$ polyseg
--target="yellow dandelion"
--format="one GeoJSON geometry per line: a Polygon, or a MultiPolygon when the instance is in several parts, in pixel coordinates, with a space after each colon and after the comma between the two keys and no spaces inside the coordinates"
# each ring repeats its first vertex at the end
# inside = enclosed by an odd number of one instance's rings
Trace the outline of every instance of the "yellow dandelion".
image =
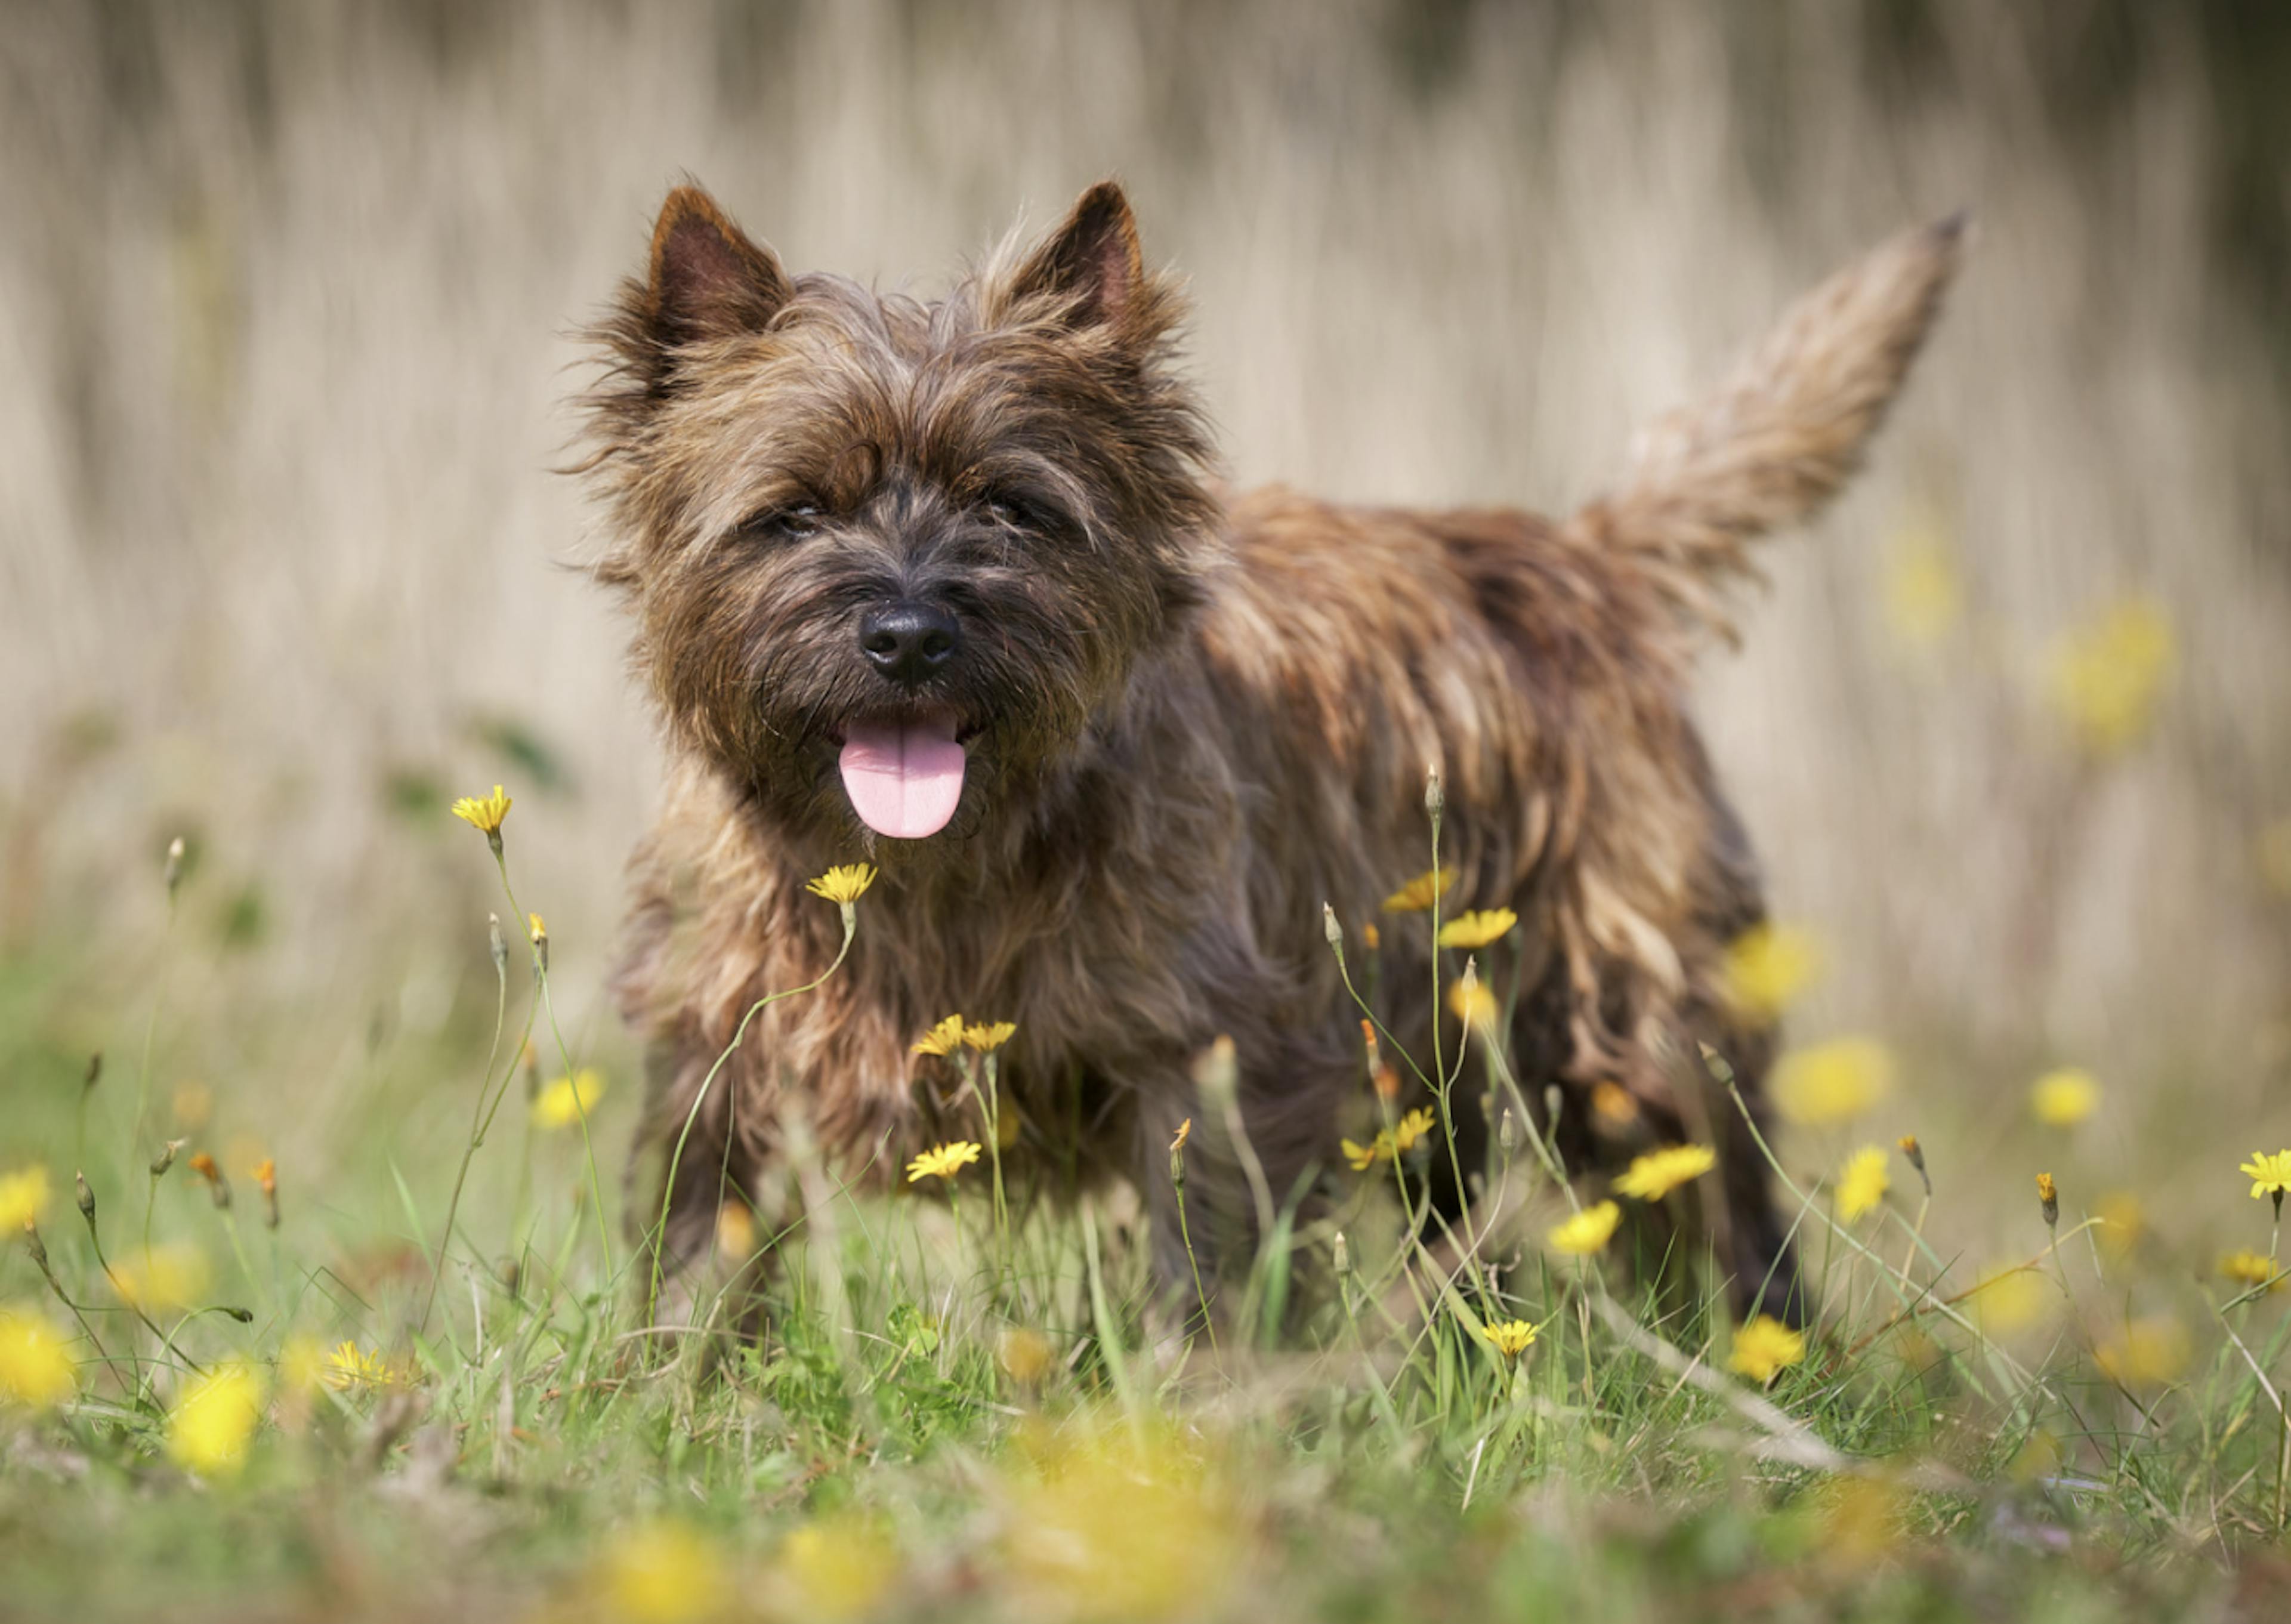
{"type": "Polygon", "coordinates": [[[1439,947],[1476,951],[1499,940],[1516,924],[1518,916],[1508,907],[1465,912],[1443,923],[1436,937],[1439,947]]]}
{"type": "Polygon", "coordinates": [[[1850,1223],[1878,1207],[1890,1187],[1886,1154],[1878,1146],[1865,1146],[1850,1156],[1838,1175],[1836,1188],[1838,1216],[1850,1223]]]}
{"type": "Polygon", "coordinates": [[[68,1400],[76,1390],[76,1371],[67,1342],[44,1316],[30,1309],[0,1308],[0,1401],[36,1411],[50,1410],[68,1400]]]}
{"type": "Polygon", "coordinates": [[[2184,1324],[2168,1315],[2147,1317],[2129,1323],[2122,1332],[2095,1350],[2094,1362],[2103,1373],[2124,1386],[2158,1386],[2173,1381],[2184,1371],[2191,1356],[2191,1339],[2184,1324]]]}
{"type": "Polygon", "coordinates": [[[877,870],[869,864],[834,865],[819,876],[807,882],[805,888],[816,896],[840,905],[850,905],[865,893],[877,877],[877,870]]]}
{"type": "Polygon", "coordinates": [[[1728,1369],[1763,1385],[1770,1384],[1781,1370],[1802,1363],[1805,1347],[1804,1334],[1767,1315],[1759,1314],[1736,1331],[1728,1360],[1728,1369]]]}
{"type": "Polygon", "coordinates": [[[1853,1120],[1868,1112],[1891,1091],[1894,1065],[1885,1047],[1871,1039],[1851,1036],[1786,1054],[1773,1073],[1773,1095],[1777,1108],[1787,1121],[1803,1126],[1829,1125],[1853,1120]]]}
{"type": "Polygon", "coordinates": [[[338,1390],[386,1387],[398,1383],[400,1372],[376,1350],[363,1350],[355,1340],[344,1339],[326,1355],[324,1378],[327,1384],[338,1390]]]}
{"type": "Polygon", "coordinates": [[[1482,1331],[1485,1340],[1499,1353],[1508,1359],[1515,1359],[1537,1341],[1539,1328],[1523,1319],[1502,1323],[1489,1323],[1482,1331]]]}
{"type": "Polygon", "coordinates": [[[1458,978],[1450,985],[1449,1001],[1451,1010],[1466,1027],[1484,1036],[1494,1029],[1499,1017],[1499,1001],[1493,993],[1483,984],[1474,978],[1458,978]]]}
{"type": "Polygon", "coordinates": [[[961,1041],[963,1045],[983,1054],[999,1049],[1015,1033],[1017,1027],[1014,1022],[1004,1021],[985,1024],[965,1024],[961,1029],[961,1041]]]}
{"type": "Polygon", "coordinates": [[[1738,936],[1727,947],[1722,969],[1724,993],[1731,1005],[1744,1017],[1762,1024],[1773,1022],[1820,975],[1822,964],[1819,945],[1811,932],[1796,927],[1765,921],[1738,936]]]}
{"type": "Polygon", "coordinates": [[[1927,519],[1909,525],[1895,535],[1885,559],[1882,590],[1885,623],[1896,644],[1911,655],[1925,655],[1938,647],[1962,620],[1965,595],[1957,551],[1939,527],[1927,519]]]}
{"type": "Polygon", "coordinates": [[[1392,1135],[1387,1131],[1379,1133],[1371,1144],[1363,1146],[1347,1138],[1340,1139],[1340,1148],[1346,1161],[1355,1171],[1365,1171],[1380,1161],[1390,1159],[1394,1154],[1392,1135]]]}
{"type": "Polygon", "coordinates": [[[734,1596],[731,1577],[715,1547],[688,1527],[670,1522],[648,1522],[623,1532],[614,1541],[600,1563],[601,1585],[614,1615],[644,1624],[687,1624],[721,1615],[734,1596]]]}
{"type": "Polygon", "coordinates": [[[939,1021],[920,1040],[912,1045],[912,1052],[924,1055],[948,1056],[961,1043],[966,1028],[965,1021],[960,1014],[953,1014],[939,1021]]]}
{"type": "Polygon", "coordinates": [[[1415,912],[1430,911],[1440,897],[1453,888],[1457,876],[1452,871],[1444,872],[1435,867],[1417,876],[1383,900],[1382,910],[1388,912],[1415,912]]]}
{"type": "Polygon", "coordinates": [[[0,1176],[0,1231],[15,1232],[35,1225],[44,1216],[52,1192],[48,1175],[44,1166],[33,1165],[14,1173],[0,1176]]]}
{"type": "Polygon", "coordinates": [[[490,796],[480,798],[463,797],[455,800],[451,807],[452,814],[492,838],[496,837],[512,805],[511,799],[503,792],[502,785],[496,784],[490,796]]]}
{"type": "Polygon", "coordinates": [[[2247,1250],[2223,1255],[2218,1263],[2218,1274],[2249,1289],[2264,1286],[2271,1291],[2281,1290],[2284,1282],[2282,1272],[2274,1259],[2247,1250]]]}
{"type": "Polygon", "coordinates": [[[569,1076],[561,1075],[547,1083],[532,1103],[531,1116],[535,1126],[549,1130],[562,1130],[583,1122],[607,1089],[606,1079],[595,1069],[583,1068],[569,1076]]]}
{"type": "Polygon", "coordinates": [[[1708,1146],[1689,1144],[1664,1147],[1636,1157],[1625,1172],[1614,1180],[1614,1190],[1623,1195],[1648,1202],[1658,1202],[1676,1188],[1706,1174],[1716,1165],[1715,1152],[1708,1146]]]}
{"type": "Polygon", "coordinates": [[[168,1452],[179,1464],[201,1475],[217,1477],[234,1475],[244,1467],[252,1439],[261,1421],[265,1395],[262,1379],[248,1365],[230,1364],[216,1368],[193,1381],[170,1415],[167,1430],[168,1452]]]}
{"type": "Polygon", "coordinates": [[[2054,640],[2048,660],[2047,690],[2054,705],[2086,753],[2102,758],[2118,756],[2138,744],[2150,731],[2158,699],[2176,659],[2176,641],[2173,627],[2158,606],[2146,599],[2131,599],[2111,607],[2086,625],[2071,629],[2054,640]]]}
{"type": "Polygon", "coordinates": [[[1403,1154],[1412,1149],[1417,1143],[1433,1131],[1436,1122],[1435,1114],[1429,1108],[1419,1107],[1405,1113],[1392,1130],[1392,1145],[1395,1154],[1403,1154]]]}
{"type": "Polygon", "coordinates": [[[2254,1180],[2250,1194],[2255,1199],[2272,1195],[2279,1198],[2291,1186],[2291,1149],[2272,1154],[2255,1153],[2251,1161],[2241,1165],[2239,1170],[2254,1180]]]}
{"type": "Polygon", "coordinates": [[[2030,1095],[2030,1109],[2038,1120],[2050,1127],[2070,1128],[2089,1117],[2099,1104],[2100,1088],[2089,1073],[2076,1067],[2054,1069],[2038,1078],[2031,1086],[2030,1095]]]}
{"type": "Polygon", "coordinates": [[[1592,1256],[1605,1249],[1616,1230],[1621,1215],[1619,1206],[1612,1200],[1605,1200],[1575,1213],[1547,1232],[1547,1242],[1554,1250],[1572,1256],[1592,1256]]]}
{"type": "Polygon", "coordinates": [[[982,1154],[982,1146],[975,1142],[959,1141],[939,1146],[919,1155],[907,1165],[908,1182],[915,1183],[929,1176],[952,1181],[964,1166],[976,1162],[982,1154]]]}

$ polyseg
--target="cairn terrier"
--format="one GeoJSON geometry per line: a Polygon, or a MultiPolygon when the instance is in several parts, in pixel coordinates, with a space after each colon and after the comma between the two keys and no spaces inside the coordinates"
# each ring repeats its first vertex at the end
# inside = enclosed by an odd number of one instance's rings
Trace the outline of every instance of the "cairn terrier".
{"type": "Polygon", "coordinates": [[[936,1143],[988,1137],[953,1062],[914,1049],[951,1012],[1017,1025],[999,1054],[1000,1161],[1013,1187],[1057,1199],[1123,1178],[1144,1196],[1164,1279],[1192,1280],[1174,1217],[1170,1144],[1188,1118],[1186,1216],[1205,1269],[1252,1256],[1266,1214],[1340,1186],[1339,1138],[1423,1102],[1422,1086],[1374,1089],[1331,930],[1382,1026],[1385,1057],[1499,1041],[1518,1087],[1453,1089],[1453,1143],[1409,1159],[1447,1211],[1483,1197],[1502,1110],[1525,1112],[1579,1177],[1683,1139],[1715,1145],[1719,1170],[1672,1207],[1730,1280],[1738,1305],[1790,1312],[1797,1275],[1753,1135],[1701,1056],[1715,1051],[1756,1111],[1775,1033],[1724,996],[1725,948],[1763,917],[1757,867],[1685,708],[1696,655],[1727,632],[1725,588],[1753,571],[1746,543],[1811,514],[1849,477],[1933,323],[1960,251],[1956,221],[1902,235],[1809,295],[1721,389],[1653,428],[1612,492],[1562,521],[1502,509],[1371,509],[1219,484],[1208,424],[1176,365],[1179,287],[1146,263],[1123,192],[1104,183],[1040,242],[1008,245],[936,302],[879,293],[836,275],[792,274],[695,187],[667,197],[642,278],[629,281],[597,334],[608,370],[585,403],[611,541],[595,572],[632,611],[635,657],[671,750],[664,808],[639,850],[618,998],[649,1046],[648,1090],[631,1174],[635,1214],[671,1278],[713,1251],[725,1202],[785,1211],[792,1160],[880,1186],[936,1143]],[[1435,948],[1428,919],[1379,906],[1432,862],[1427,769],[1440,802],[1439,905],[1517,915],[1475,962],[1502,1015],[1475,1035],[1432,999],[1435,948]],[[876,865],[846,961],[812,993],[756,1005],[823,976],[844,939],[838,912],[804,888],[831,864],[876,865]]]}

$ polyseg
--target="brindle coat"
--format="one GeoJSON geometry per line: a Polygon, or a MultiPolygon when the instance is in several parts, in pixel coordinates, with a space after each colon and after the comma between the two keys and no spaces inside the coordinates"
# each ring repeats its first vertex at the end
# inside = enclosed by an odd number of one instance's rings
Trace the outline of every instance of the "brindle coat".
{"type": "MultiPolygon", "coordinates": [[[[672,751],[665,808],[639,850],[620,999],[649,1045],[653,1073],[631,1175],[640,1223],[658,1210],[666,1150],[752,1003],[819,976],[841,939],[838,912],[802,888],[831,864],[879,864],[848,963],[817,992],[764,1009],[701,1103],[670,1202],[672,1265],[706,1250],[721,1195],[776,1200],[776,1154],[792,1112],[847,1176],[888,1182],[918,1149],[980,1130],[945,1061],[912,1053],[916,1037],[950,1011],[1017,1023],[1001,1073],[1022,1125],[1006,1162],[1051,1194],[1122,1177],[1164,1209],[1169,1139],[1200,1107],[1190,1062],[1220,1033],[1235,1041],[1246,1131],[1277,1196],[1328,1164],[1366,1097],[1360,1033],[1322,926],[1324,902],[1354,934],[1399,882],[1429,866],[1426,769],[1442,775],[1450,907],[1513,907],[1519,945],[1481,953],[1481,975],[1519,995],[1508,1038],[1531,1104],[1563,1087],[1562,1145],[1578,1168],[1609,1165],[1635,1145],[1716,1134],[1724,1170],[1715,1230],[1743,1302],[1786,1291],[1794,1275],[1756,1151],[1693,1057],[1698,1040],[1725,1053],[1754,1100],[1773,1038],[1729,1017],[1716,985],[1724,944],[1762,915],[1756,868],[1685,710],[1693,655],[1726,627],[1720,592],[1757,534],[1805,517],[1842,484],[1903,381],[1958,257],[1956,221],[1902,236],[1807,298],[1720,392],[1651,432],[1622,485],[1564,523],[1515,511],[1371,510],[1215,483],[1206,427],[1172,363],[1178,292],[1143,263],[1129,205],[1107,183],[1030,253],[1004,252],[935,304],[874,293],[837,277],[789,274],[695,189],[676,189],[660,214],[647,276],[628,285],[601,334],[611,369],[588,403],[613,542],[597,572],[633,609],[636,655],[672,751]],[[902,717],[926,702],[959,716],[970,764],[955,823],[927,840],[880,840],[856,820],[835,769],[844,725],[902,717]],[[856,615],[888,599],[924,599],[957,616],[962,652],[918,695],[893,686],[860,657],[856,615]],[[1604,1078],[1632,1091],[1638,1120],[1609,1137],[1580,1102],[1604,1078]]],[[[1423,916],[1382,919],[1382,1015],[1415,1053],[1429,1052],[1431,945],[1423,916]]],[[[1226,1138],[1202,1130],[1190,1143],[1188,1199],[1244,1227],[1250,1206],[1226,1138]]]]}

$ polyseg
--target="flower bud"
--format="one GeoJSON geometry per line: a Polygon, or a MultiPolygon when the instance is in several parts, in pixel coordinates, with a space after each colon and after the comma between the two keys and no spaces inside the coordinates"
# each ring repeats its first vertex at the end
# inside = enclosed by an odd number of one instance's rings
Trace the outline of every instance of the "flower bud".
{"type": "Polygon", "coordinates": [[[84,1218],[92,1224],[94,1220],[96,1213],[96,1202],[92,1189],[83,1172],[75,1170],[76,1204],[84,1218]]]}
{"type": "Polygon", "coordinates": [[[48,1254],[36,1224],[28,1221],[25,1227],[25,1238],[27,1249],[44,1276],[51,1275],[51,1267],[48,1254]]]}
{"type": "Polygon", "coordinates": [[[1435,819],[1439,818],[1444,810],[1444,792],[1440,768],[1436,762],[1427,765],[1425,805],[1428,815],[1435,819]]]}
{"type": "Polygon", "coordinates": [[[186,842],[179,834],[172,840],[167,848],[164,872],[165,890],[171,904],[174,898],[184,872],[186,854],[186,842]]]}
{"type": "Polygon", "coordinates": [[[178,1138],[166,1141],[161,1152],[149,1164],[149,1173],[155,1179],[165,1176],[173,1163],[179,1152],[187,1141],[178,1138]]]}
{"type": "Polygon", "coordinates": [[[2049,1228],[2056,1226],[2059,1214],[2057,1189],[2053,1176],[2048,1173],[2040,1173],[2035,1176],[2045,1222],[2049,1228]]]}
{"type": "Polygon", "coordinates": [[[1507,1106],[1501,1113],[1499,1129],[1499,1143],[1501,1153],[1507,1157],[1510,1156],[1516,1147],[1518,1138],[1518,1126],[1515,1113],[1507,1106]]]}
{"type": "Polygon", "coordinates": [[[1346,1237],[1341,1230],[1334,1234],[1332,1243],[1332,1265],[1335,1275],[1341,1280],[1352,1273],[1352,1266],[1346,1237]]]}
{"type": "Polygon", "coordinates": [[[489,940],[489,954],[498,975],[505,974],[507,960],[507,950],[500,921],[497,913],[488,912],[489,940]]]}
{"type": "Polygon", "coordinates": [[[1231,1036],[1221,1034],[1194,1058],[1192,1075],[1205,1101],[1223,1111],[1237,1105],[1238,1073],[1235,1047],[1231,1036]]]}
{"type": "Polygon", "coordinates": [[[1925,1195],[1931,1197],[1932,1186],[1921,1145],[1915,1135],[1904,1135],[1897,1142],[1906,1159],[1920,1177],[1925,1195]]]}
{"type": "Polygon", "coordinates": [[[1343,930],[1330,904],[1323,902],[1323,926],[1324,937],[1330,946],[1341,956],[1344,945],[1343,930]]]}
{"type": "Polygon", "coordinates": [[[1372,1078],[1381,1068],[1380,1049],[1373,1021],[1364,1017],[1359,1022],[1366,1055],[1369,1073],[1372,1078]]]}

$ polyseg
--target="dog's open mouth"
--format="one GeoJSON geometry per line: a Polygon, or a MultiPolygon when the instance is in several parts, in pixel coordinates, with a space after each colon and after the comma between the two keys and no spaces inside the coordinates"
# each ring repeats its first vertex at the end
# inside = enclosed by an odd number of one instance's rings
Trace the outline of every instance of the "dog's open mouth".
{"type": "Polygon", "coordinates": [[[840,757],[840,776],[856,813],[872,831],[892,839],[920,840],[937,832],[953,818],[961,794],[967,758],[953,716],[937,716],[894,721],[853,722],[847,727],[840,757]]]}

